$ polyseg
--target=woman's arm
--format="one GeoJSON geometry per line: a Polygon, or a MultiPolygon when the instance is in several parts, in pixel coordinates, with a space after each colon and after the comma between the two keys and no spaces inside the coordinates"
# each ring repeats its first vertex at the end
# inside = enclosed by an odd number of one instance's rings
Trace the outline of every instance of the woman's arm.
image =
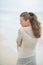
{"type": "Polygon", "coordinates": [[[22,34],[19,28],[18,35],[16,40],[17,46],[18,51],[21,46],[22,42],[22,34]]]}

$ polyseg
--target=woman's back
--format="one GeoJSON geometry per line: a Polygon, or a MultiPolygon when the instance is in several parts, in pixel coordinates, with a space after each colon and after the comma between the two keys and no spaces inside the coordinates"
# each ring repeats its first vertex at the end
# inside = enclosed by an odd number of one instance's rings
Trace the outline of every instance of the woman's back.
{"type": "MultiPolygon", "coordinates": [[[[19,33],[21,33],[22,40],[21,43],[22,43],[20,47],[19,48],[19,52],[18,53],[19,57],[28,57],[34,55],[36,51],[35,50],[38,39],[34,37],[31,27],[32,26],[27,26],[29,27],[22,27],[19,29],[19,33]]],[[[19,42],[18,41],[18,43],[19,43],[19,42]]]]}

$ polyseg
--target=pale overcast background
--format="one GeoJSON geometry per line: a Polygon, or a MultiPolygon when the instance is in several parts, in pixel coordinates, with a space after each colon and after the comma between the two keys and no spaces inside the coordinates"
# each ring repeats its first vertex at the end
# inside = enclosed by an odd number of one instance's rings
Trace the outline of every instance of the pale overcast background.
{"type": "MultiPolygon", "coordinates": [[[[19,21],[20,23],[19,19],[19,16],[21,12],[27,11],[30,12],[30,11],[35,13],[38,17],[39,21],[41,22],[43,28],[43,4],[43,0],[0,0],[0,33],[1,45],[11,48],[15,53],[17,52],[16,43],[16,41],[18,30],[20,26],[19,21]]],[[[39,65],[43,65],[43,57],[42,59],[43,55],[43,32],[42,33],[42,36],[38,43],[37,48],[37,57],[38,63],[39,65]]],[[[1,63],[3,60],[3,63],[5,63],[5,62],[2,57],[1,63]]],[[[3,51],[3,54],[6,54],[4,52],[6,52],[6,50],[3,51]]],[[[4,55],[1,55],[5,57],[6,60],[6,56],[4,55]]],[[[43,31],[43,30],[43,29],[42,27],[42,32],[43,31]]],[[[2,64],[4,65],[6,64],[2,64]]],[[[10,63],[9,65],[11,65],[10,63]]],[[[10,51],[10,53],[11,53],[11,52],[10,51]]]]}

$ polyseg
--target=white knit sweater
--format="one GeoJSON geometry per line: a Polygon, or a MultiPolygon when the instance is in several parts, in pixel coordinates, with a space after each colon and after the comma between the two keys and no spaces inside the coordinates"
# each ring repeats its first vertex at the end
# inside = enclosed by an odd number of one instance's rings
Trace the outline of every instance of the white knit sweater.
{"type": "Polygon", "coordinates": [[[33,32],[31,26],[27,26],[29,27],[21,27],[18,32],[18,36],[16,41],[17,43],[18,53],[18,57],[29,57],[36,54],[36,48],[35,50],[36,46],[37,43],[38,39],[39,38],[35,38],[34,34],[33,36],[33,32]]]}

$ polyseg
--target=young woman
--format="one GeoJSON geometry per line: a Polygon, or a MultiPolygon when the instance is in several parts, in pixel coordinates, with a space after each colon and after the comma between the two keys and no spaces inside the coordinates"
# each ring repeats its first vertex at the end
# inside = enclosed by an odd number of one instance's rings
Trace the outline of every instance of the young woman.
{"type": "Polygon", "coordinates": [[[21,27],[18,32],[18,36],[16,41],[17,43],[18,55],[17,64],[15,65],[36,65],[36,48],[35,50],[36,46],[36,45],[38,41],[38,40],[41,36],[41,30],[40,21],[39,23],[37,16],[33,13],[31,12],[27,13],[29,12],[25,12],[21,13],[20,17],[20,21],[21,27]]]}

